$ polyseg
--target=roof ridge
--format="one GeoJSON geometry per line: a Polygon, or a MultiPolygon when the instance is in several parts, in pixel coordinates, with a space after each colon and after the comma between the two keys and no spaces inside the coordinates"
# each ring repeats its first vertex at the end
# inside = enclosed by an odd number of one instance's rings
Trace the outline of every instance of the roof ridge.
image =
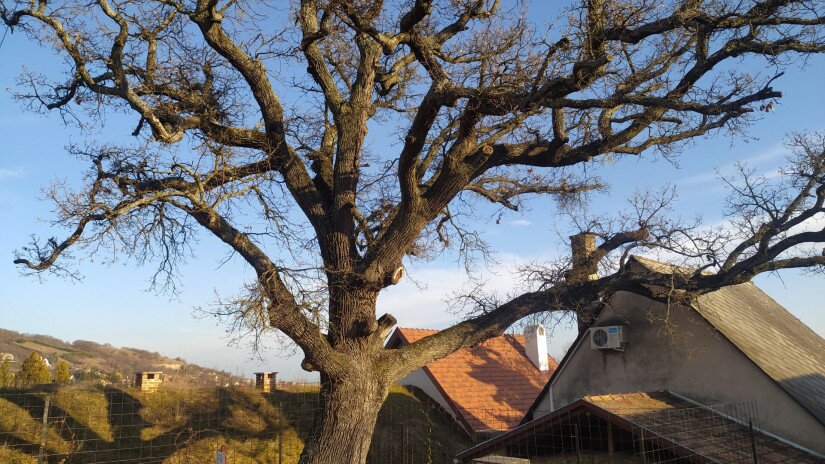
{"type": "MultiPolygon", "coordinates": [[[[403,330],[422,331],[438,333],[439,332],[447,329],[419,328],[421,327],[403,327],[398,325],[394,328],[397,330],[403,330]]],[[[521,333],[509,333],[505,332],[498,336],[489,338],[488,340],[509,336],[522,340],[525,339],[525,335],[521,333]]]]}

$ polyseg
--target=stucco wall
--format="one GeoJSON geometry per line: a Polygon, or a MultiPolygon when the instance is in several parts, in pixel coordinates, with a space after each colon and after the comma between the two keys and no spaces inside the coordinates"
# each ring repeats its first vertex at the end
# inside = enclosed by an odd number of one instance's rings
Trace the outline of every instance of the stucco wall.
{"type": "Polygon", "coordinates": [[[455,416],[447,401],[423,369],[417,369],[399,382],[400,385],[409,386],[414,386],[420,389],[432,399],[438,403],[442,408],[454,418],[455,416]]]}
{"type": "Polygon", "coordinates": [[[825,455],[825,428],[778,385],[692,309],[675,306],[669,309],[664,305],[631,293],[619,292],[613,296],[595,326],[624,324],[628,343],[624,352],[592,350],[587,336],[572,354],[537,407],[535,417],[561,407],[587,395],[668,390],[708,405],[736,402],[756,402],[759,420],[763,429],[825,455]]]}

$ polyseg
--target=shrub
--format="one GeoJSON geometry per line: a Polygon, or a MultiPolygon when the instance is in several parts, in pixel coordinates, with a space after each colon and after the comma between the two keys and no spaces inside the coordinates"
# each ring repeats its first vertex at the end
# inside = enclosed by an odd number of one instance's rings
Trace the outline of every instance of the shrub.
{"type": "Polygon", "coordinates": [[[71,375],[68,363],[64,360],[60,360],[55,370],[54,377],[54,383],[62,385],[67,385],[71,383],[71,375]]]}
{"type": "Polygon", "coordinates": [[[49,369],[44,359],[37,352],[33,352],[22,362],[20,370],[16,377],[16,382],[19,387],[28,387],[40,384],[50,383],[51,377],[49,369]]]}

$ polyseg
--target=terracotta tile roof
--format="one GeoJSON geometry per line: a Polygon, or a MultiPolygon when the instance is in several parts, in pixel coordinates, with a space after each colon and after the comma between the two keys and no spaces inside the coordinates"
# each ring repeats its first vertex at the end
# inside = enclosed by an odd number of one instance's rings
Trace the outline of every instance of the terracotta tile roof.
{"type": "MultiPolygon", "coordinates": [[[[426,365],[424,370],[446,398],[462,421],[473,432],[488,430],[507,430],[516,426],[548,380],[558,364],[548,355],[550,369],[544,373],[538,370],[525,354],[525,340],[523,336],[506,334],[486,341],[475,347],[458,351],[446,357],[426,365]]],[[[387,344],[393,343],[393,337],[399,337],[393,347],[410,343],[437,332],[437,330],[398,328],[387,344]]]]}
{"type": "Polygon", "coordinates": [[[558,433],[571,433],[569,428],[558,428],[559,424],[568,425],[576,415],[585,415],[588,425],[594,416],[632,433],[635,439],[643,435],[647,441],[671,452],[685,460],[679,462],[715,463],[752,462],[752,448],[756,446],[758,462],[768,464],[790,463],[807,464],[825,464],[825,460],[768,435],[755,431],[753,442],[747,425],[732,419],[728,411],[720,411],[706,407],[667,392],[617,394],[586,397],[462,452],[456,457],[464,462],[500,450],[525,442],[541,445],[542,440],[558,438],[558,433]]]}
{"type": "MultiPolygon", "coordinates": [[[[751,282],[722,288],[699,297],[694,309],[761,369],[821,422],[825,425],[825,340],[751,282]]],[[[632,261],[654,272],[667,272],[666,265],[645,258],[633,256],[632,261]]]]}

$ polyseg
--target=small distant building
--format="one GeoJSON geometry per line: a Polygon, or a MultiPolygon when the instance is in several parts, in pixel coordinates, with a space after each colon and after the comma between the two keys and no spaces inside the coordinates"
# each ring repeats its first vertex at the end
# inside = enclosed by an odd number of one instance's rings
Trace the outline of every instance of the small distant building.
{"type": "Polygon", "coordinates": [[[163,373],[159,371],[152,372],[137,372],[135,375],[135,385],[138,390],[152,393],[158,390],[163,380],[163,373]]]}
{"type": "Polygon", "coordinates": [[[277,372],[260,372],[255,374],[255,383],[256,389],[260,390],[268,394],[276,384],[277,372]]]}

